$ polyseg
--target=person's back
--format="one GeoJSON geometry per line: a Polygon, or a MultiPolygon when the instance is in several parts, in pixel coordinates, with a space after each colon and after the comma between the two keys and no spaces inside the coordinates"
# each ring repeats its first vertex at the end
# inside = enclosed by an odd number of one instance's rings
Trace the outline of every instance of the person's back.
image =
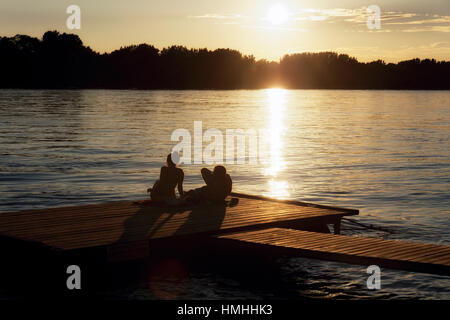
{"type": "Polygon", "coordinates": [[[216,166],[209,182],[206,187],[204,197],[208,200],[214,202],[221,202],[231,193],[232,189],[232,181],[230,175],[226,173],[225,167],[221,166],[216,166]]]}
{"type": "Polygon", "coordinates": [[[181,197],[183,194],[183,189],[182,185],[184,178],[184,173],[182,169],[176,167],[171,158],[171,155],[168,155],[167,160],[167,166],[161,167],[160,176],[159,180],[156,182],[151,191],[151,198],[158,201],[171,200],[176,198],[175,189],[178,185],[178,191],[181,197]]]}
{"type": "Polygon", "coordinates": [[[169,167],[161,167],[159,183],[160,185],[160,194],[166,196],[170,198],[175,198],[175,189],[179,182],[183,180],[182,176],[184,176],[183,172],[180,168],[168,166],[169,167]]]}

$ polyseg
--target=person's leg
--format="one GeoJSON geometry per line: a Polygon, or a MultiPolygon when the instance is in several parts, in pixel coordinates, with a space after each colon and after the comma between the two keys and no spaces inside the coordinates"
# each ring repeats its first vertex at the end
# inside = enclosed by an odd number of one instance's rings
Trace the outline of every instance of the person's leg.
{"type": "Polygon", "coordinates": [[[213,176],[212,171],[206,168],[202,168],[201,170],[201,174],[204,181],[205,181],[206,185],[210,185],[212,181],[213,176]]]}
{"type": "Polygon", "coordinates": [[[197,191],[201,188],[196,188],[198,189],[193,189],[186,192],[183,198],[187,203],[195,203],[199,201],[200,197],[199,191],[197,191]]]}

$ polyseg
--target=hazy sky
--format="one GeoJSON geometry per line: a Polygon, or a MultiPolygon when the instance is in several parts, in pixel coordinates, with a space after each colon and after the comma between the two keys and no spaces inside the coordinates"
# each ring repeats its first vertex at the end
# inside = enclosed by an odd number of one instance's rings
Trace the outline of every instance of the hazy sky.
{"type": "Polygon", "coordinates": [[[210,49],[226,47],[237,49],[246,54],[253,54],[257,58],[277,60],[285,53],[331,50],[356,56],[361,62],[380,58],[390,62],[417,57],[427,57],[450,60],[450,0],[376,0],[372,1],[350,0],[158,0],[70,0],[0,0],[0,36],[11,36],[19,33],[41,37],[46,30],[77,33],[84,43],[97,51],[108,52],[129,44],[149,43],[161,48],[175,43],[189,47],[206,47],[210,49]],[[81,8],[81,30],[69,30],[66,26],[66,8],[73,3],[81,8]],[[378,5],[381,10],[381,30],[368,30],[366,23],[369,16],[366,10],[369,5],[378,5]]]}

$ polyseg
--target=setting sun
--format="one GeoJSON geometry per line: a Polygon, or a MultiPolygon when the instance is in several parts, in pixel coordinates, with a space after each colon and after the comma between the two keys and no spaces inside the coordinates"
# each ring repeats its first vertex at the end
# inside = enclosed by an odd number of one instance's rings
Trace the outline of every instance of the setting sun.
{"type": "Polygon", "coordinates": [[[271,24],[275,25],[279,25],[284,23],[287,21],[288,17],[288,13],[286,9],[283,5],[277,4],[278,5],[274,5],[268,10],[267,17],[271,24]]]}

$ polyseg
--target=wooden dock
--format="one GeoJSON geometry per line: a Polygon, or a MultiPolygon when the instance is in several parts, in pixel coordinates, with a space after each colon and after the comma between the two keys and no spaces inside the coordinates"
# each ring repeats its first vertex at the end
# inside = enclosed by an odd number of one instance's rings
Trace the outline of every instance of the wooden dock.
{"type": "Polygon", "coordinates": [[[283,227],[312,229],[329,224],[336,225],[335,229],[339,230],[340,219],[344,216],[359,214],[357,210],[329,207],[299,202],[276,200],[234,193],[232,198],[222,205],[205,204],[201,205],[173,207],[150,206],[132,201],[110,202],[110,203],[36,210],[30,210],[0,214],[0,235],[26,241],[42,243],[52,248],[63,250],[116,246],[125,243],[139,243],[166,238],[213,235],[228,232],[275,227],[283,227]]]}
{"type": "Polygon", "coordinates": [[[316,259],[368,266],[375,265],[382,267],[450,276],[450,246],[446,246],[380,239],[328,234],[281,228],[270,228],[268,229],[242,232],[218,236],[217,238],[223,240],[225,244],[232,242],[242,245],[245,243],[249,249],[267,252],[275,251],[279,254],[304,257],[316,259]]]}
{"type": "Polygon", "coordinates": [[[367,238],[343,236],[339,235],[341,218],[345,216],[358,215],[358,210],[333,207],[295,201],[278,200],[255,196],[234,193],[224,204],[207,204],[184,206],[156,206],[150,203],[126,201],[80,206],[76,206],[5,213],[0,213],[0,238],[27,243],[39,244],[60,252],[84,252],[91,249],[104,252],[108,261],[119,261],[146,257],[155,248],[163,248],[170,242],[176,247],[195,238],[194,245],[201,249],[204,240],[247,246],[254,249],[326,260],[366,265],[374,264],[390,268],[449,275],[450,257],[450,247],[367,238]],[[329,233],[328,225],[333,225],[334,235],[329,233]]]}

